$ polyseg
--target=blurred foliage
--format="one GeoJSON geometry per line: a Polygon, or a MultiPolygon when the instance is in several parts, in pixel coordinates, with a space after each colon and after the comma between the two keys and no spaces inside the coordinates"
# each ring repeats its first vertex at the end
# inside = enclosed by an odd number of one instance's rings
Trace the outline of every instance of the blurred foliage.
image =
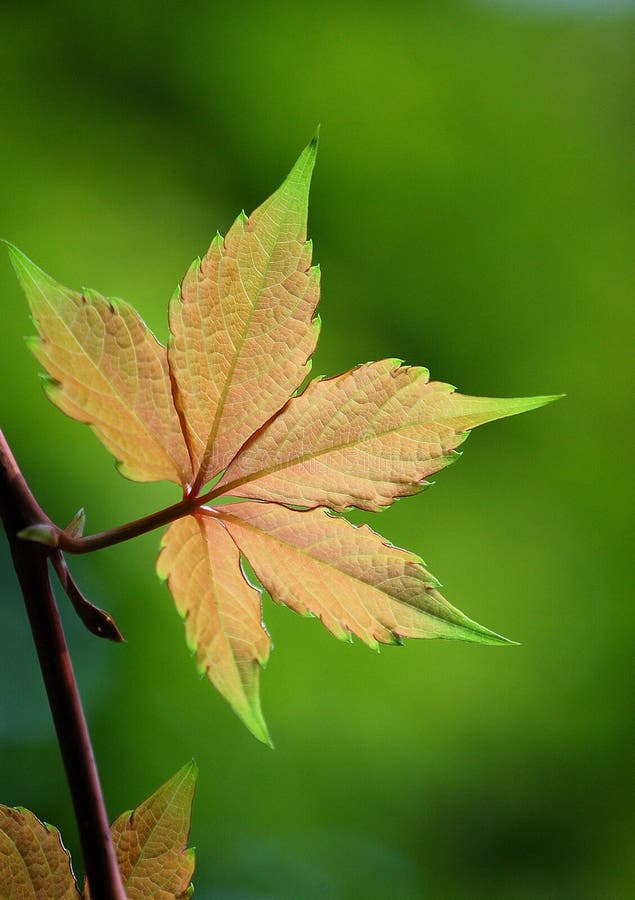
{"type": "MultiPolygon", "coordinates": [[[[167,298],[192,258],[244,207],[250,210],[275,188],[319,121],[323,143],[314,182],[310,231],[323,272],[323,336],[313,372],[333,374],[363,360],[398,355],[471,393],[512,396],[566,391],[569,398],[537,413],[488,426],[468,440],[462,462],[438,476],[439,485],[367,521],[392,540],[422,554],[457,606],[523,645],[509,649],[417,642],[376,654],[333,640],[323,629],[267,602],[265,614],[276,645],[264,684],[264,707],[277,748],[273,754],[255,741],[206,682],[197,680],[171,600],[153,573],[158,534],[72,562],[78,580],[95,602],[113,611],[129,643],[107,647],[81,631],[66,604],[64,610],[111,812],[132,807],[193,755],[202,769],[191,841],[197,845],[197,897],[286,900],[322,898],[585,898],[626,896],[634,875],[632,800],[626,790],[632,744],[633,605],[627,592],[628,469],[621,462],[628,444],[633,218],[633,7],[457,2],[187,3],[102,4],[63,0],[3,6],[3,49],[0,58],[0,230],[60,281],[126,297],[165,340],[167,298]]],[[[63,417],[41,396],[34,362],[20,338],[34,330],[7,260],[0,263],[3,302],[0,422],[40,502],[59,523],[86,506],[89,532],[109,527],[177,499],[171,487],[126,484],[88,429],[63,417]]],[[[76,834],[36,662],[3,540],[1,566],[0,799],[56,823],[78,859],[76,834]]]]}

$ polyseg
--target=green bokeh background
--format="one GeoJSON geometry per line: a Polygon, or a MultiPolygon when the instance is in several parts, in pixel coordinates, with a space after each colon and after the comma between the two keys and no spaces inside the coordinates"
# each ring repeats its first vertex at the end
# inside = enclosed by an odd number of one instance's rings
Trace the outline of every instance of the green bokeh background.
{"type": "MultiPolygon", "coordinates": [[[[519,395],[567,392],[566,400],[535,413],[490,425],[471,436],[460,464],[439,475],[435,487],[376,516],[360,516],[392,541],[422,554],[454,603],[485,624],[523,643],[509,650],[431,641],[375,653],[335,641],[314,621],[304,621],[266,600],[265,613],[276,647],[263,681],[263,702],[277,750],[259,746],[208,684],[198,680],[167,590],[154,576],[157,533],[72,563],[77,577],[94,601],[113,611],[129,643],[108,646],[83,633],[62,603],[111,814],[133,807],[193,755],[201,769],[191,840],[198,848],[197,897],[275,900],[326,898],[623,898],[634,878],[631,774],[633,605],[627,586],[629,342],[633,224],[633,7],[605,3],[377,2],[106,4],[64,1],[3,6],[0,64],[0,232],[67,285],[87,285],[132,301],[163,340],[166,302],[186,266],[243,207],[249,211],[276,187],[320,121],[323,140],[313,185],[310,231],[323,274],[323,333],[313,372],[333,374],[369,359],[398,355],[471,393],[519,395]]],[[[34,330],[7,259],[1,261],[0,422],[40,502],[60,524],[85,505],[90,532],[107,528],[178,499],[173,487],[126,483],[88,429],[64,417],[45,400],[23,338],[34,330]]],[[[76,832],[31,641],[3,540],[0,546],[0,801],[28,807],[61,829],[79,862],[76,832]]]]}

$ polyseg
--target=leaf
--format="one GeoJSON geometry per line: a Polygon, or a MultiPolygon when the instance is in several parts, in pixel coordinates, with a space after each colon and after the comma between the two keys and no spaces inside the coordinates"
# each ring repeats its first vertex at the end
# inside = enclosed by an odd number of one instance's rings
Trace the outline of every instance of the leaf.
{"type": "MultiPolygon", "coordinates": [[[[169,303],[169,348],[160,346],[130,306],[112,303],[92,292],[77,294],[56,284],[13,248],[12,255],[41,334],[32,348],[54,380],[46,390],[67,413],[89,423],[122,462],[122,472],[139,480],[169,479],[185,488],[182,502],[134,523],[131,534],[181,513],[164,537],[156,570],[168,583],[197,663],[257,737],[269,742],[259,700],[259,673],[270,652],[270,640],[261,620],[260,594],[247,580],[240,564],[242,552],[271,596],[302,614],[315,614],[340,639],[356,634],[370,646],[401,641],[404,637],[443,638],[495,644],[511,643],[471,620],[444,599],[419,557],[391,545],[367,527],[357,528],[327,512],[356,507],[373,512],[419,490],[426,478],[454,460],[471,427],[538,407],[556,397],[493,399],[461,395],[451,385],[429,381],[428,370],[387,359],[366,364],[330,379],[316,379],[296,396],[309,370],[318,335],[319,268],[311,265],[312,245],[307,239],[308,194],[318,145],[313,139],[278,190],[248,217],[241,213],[224,238],[219,233],[203,258],[194,262],[169,303]]],[[[117,528],[111,542],[123,536],[117,528]]]]}
{"type": "Polygon", "coordinates": [[[172,524],[164,536],[157,566],[160,577],[166,579],[180,614],[184,617],[188,644],[196,656],[200,672],[206,674],[255,736],[265,743],[270,743],[260,704],[259,691],[259,668],[267,662],[270,649],[270,639],[262,624],[260,592],[248,583],[240,568],[239,551],[221,524],[213,519],[199,515],[185,517],[172,524]]]}
{"type": "MultiPolygon", "coordinates": [[[[125,812],[115,820],[111,830],[120,872],[129,900],[175,900],[190,897],[193,890],[191,882],[195,864],[194,849],[187,849],[193,799],[197,776],[197,765],[191,761],[132,812],[125,812]]],[[[89,900],[89,889],[87,884],[84,896],[89,900]]]]}
{"type": "Polygon", "coordinates": [[[451,463],[456,457],[455,449],[466,439],[469,429],[486,422],[541,406],[555,397],[492,399],[460,395],[451,385],[429,381],[426,368],[401,366],[398,360],[389,359],[367,364],[331,379],[312,381],[303,394],[290,400],[281,413],[254,435],[230,465],[213,493],[265,500],[306,507],[326,506],[338,511],[353,506],[377,512],[397,498],[419,491],[426,477],[451,463]]]}
{"type": "Polygon", "coordinates": [[[241,214],[224,239],[218,234],[204,258],[194,262],[170,304],[169,316],[171,336],[168,353],[177,406],[182,416],[195,472],[195,491],[225,467],[248,437],[284,405],[306,375],[319,332],[319,320],[312,318],[319,296],[319,269],[311,266],[311,243],[306,241],[308,192],[317,149],[317,138],[303,152],[285,182],[249,218],[241,214]]]}
{"type": "MultiPolygon", "coordinates": [[[[191,883],[195,862],[194,849],[187,849],[190,827],[192,805],[197,777],[197,765],[191,761],[155,792],[133,812],[126,812],[117,818],[111,829],[118,864],[128,900],[178,900],[190,897],[193,891],[191,883]]],[[[26,809],[0,806],[0,896],[17,900],[78,900],[91,898],[87,881],[83,895],[78,892],[69,857],[56,828],[44,824],[26,809]]]]}
{"type": "Polygon", "coordinates": [[[295,511],[276,505],[248,501],[219,508],[216,513],[250,562],[258,578],[274,600],[285,604],[298,613],[317,615],[327,629],[340,639],[349,639],[353,633],[374,649],[380,643],[398,643],[404,638],[445,638],[492,644],[505,644],[510,642],[471,620],[446,601],[437,589],[439,584],[425,569],[419,557],[388,543],[366,526],[356,527],[345,520],[328,514],[325,510],[295,511]]]}
{"type": "Polygon", "coordinates": [[[79,900],[80,896],[72,870],[69,853],[64,847],[57,829],[40,821],[34,814],[23,808],[11,808],[0,804],[0,896],[15,900],[79,900]]]}
{"type": "Polygon", "coordinates": [[[45,383],[46,394],[66,415],[91,425],[102,442],[117,457],[122,475],[137,481],[167,480],[186,485],[191,478],[191,466],[172,398],[166,352],[133,308],[123,301],[108,299],[93,291],[77,292],[64,287],[48,276],[15,247],[9,245],[11,260],[27,297],[40,336],[29,341],[30,348],[50,377],[45,383]]]}

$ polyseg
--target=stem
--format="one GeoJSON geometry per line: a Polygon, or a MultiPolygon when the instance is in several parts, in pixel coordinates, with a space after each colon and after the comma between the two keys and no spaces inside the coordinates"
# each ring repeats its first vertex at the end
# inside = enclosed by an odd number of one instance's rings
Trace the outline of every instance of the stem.
{"type": "Polygon", "coordinates": [[[206,498],[195,498],[188,496],[171,506],[131,522],[106,531],[80,538],[72,537],[60,530],[58,535],[60,548],[68,553],[81,554],[105,548],[128,540],[156,529],[186,515],[203,504],[206,498]]]}
{"type": "Polygon", "coordinates": [[[90,738],[69,653],[49,577],[47,558],[50,548],[15,537],[18,531],[37,523],[53,524],[35,501],[0,429],[0,513],[6,532],[15,569],[22,591],[55,726],[60,749],[73,802],[91,895],[96,900],[126,900],[126,895],[119,871],[90,738]]]}

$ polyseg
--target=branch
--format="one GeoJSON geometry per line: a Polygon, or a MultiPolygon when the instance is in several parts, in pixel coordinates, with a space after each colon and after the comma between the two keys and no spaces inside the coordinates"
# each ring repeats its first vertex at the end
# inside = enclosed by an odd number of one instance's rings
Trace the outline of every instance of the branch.
{"type": "Polygon", "coordinates": [[[0,429],[0,513],[6,532],[15,569],[22,591],[55,726],[76,816],[86,871],[94,900],[126,900],[126,895],[119,871],[90,738],[69,653],[50,582],[47,559],[51,549],[37,543],[18,539],[16,535],[25,528],[38,524],[53,525],[33,497],[0,429]]]}

